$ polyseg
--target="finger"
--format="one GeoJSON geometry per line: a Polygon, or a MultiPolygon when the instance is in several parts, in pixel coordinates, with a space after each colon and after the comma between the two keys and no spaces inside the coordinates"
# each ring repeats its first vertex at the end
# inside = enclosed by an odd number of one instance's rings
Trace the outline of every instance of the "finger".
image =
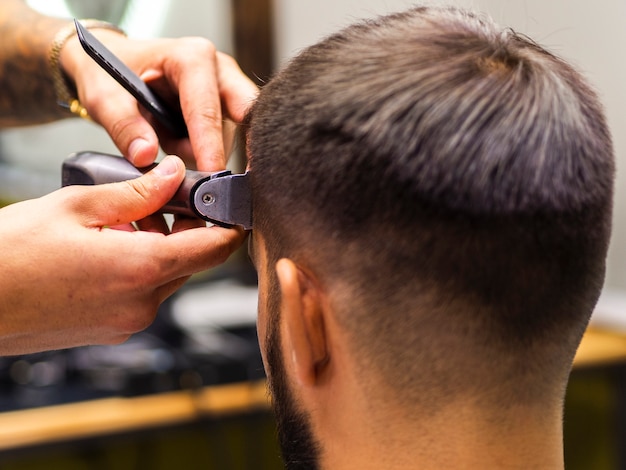
{"type": "Polygon", "coordinates": [[[231,153],[234,145],[237,134],[237,124],[231,120],[228,119],[223,121],[223,139],[225,155],[228,157],[231,153]]]}
{"type": "Polygon", "coordinates": [[[250,107],[254,103],[259,92],[258,88],[242,71],[233,57],[217,51],[218,75],[218,86],[220,90],[223,103],[226,109],[228,117],[237,123],[241,123],[250,107]]]}
{"type": "Polygon", "coordinates": [[[198,170],[197,166],[189,138],[179,139],[170,137],[167,133],[159,133],[162,150],[169,154],[174,154],[180,157],[184,162],[187,168],[193,170],[198,170]]]}
{"type": "Polygon", "coordinates": [[[174,87],[178,89],[181,108],[187,125],[190,140],[197,164],[197,168],[202,171],[215,171],[223,169],[226,164],[222,140],[222,118],[220,92],[218,84],[216,54],[214,46],[208,41],[197,38],[188,38],[186,45],[188,52],[183,56],[177,56],[175,61],[171,59],[164,62],[165,74],[174,87]]]}
{"type": "Polygon", "coordinates": [[[184,178],[185,170],[183,163],[178,157],[168,156],[152,170],[140,177],[129,181],[85,187],[76,190],[79,195],[73,202],[75,212],[83,215],[87,220],[87,225],[96,226],[114,226],[124,224],[143,219],[156,212],[172,198],[184,178]]]}
{"type": "MultiPolygon", "coordinates": [[[[159,141],[162,149],[169,154],[174,154],[182,158],[185,164],[188,169],[197,169],[197,166],[190,141],[188,137],[181,138],[175,136],[169,132],[149,114],[149,112],[142,107],[139,108],[142,115],[156,130],[159,137],[159,141]]],[[[151,69],[140,76],[149,85],[151,89],[169,105],[171,109],[180,108],[179,97],[174,87],[161,72],[151,69]]]]}
{"type": "Polygon", "coordinates": [[[133,232],[137,230],[133,224],[129,223],[125,224],[123,224],[111,226],[109,228],[120,231],[129,232],[133,232]]]}
{"type": "Polygon", "coordinates": [[[172,226],[171,232],[176,233],[185,230],[196,228],[206,227],[206,222],[198,218],[193,217],[181,216],[180,215],[175,217],[175,220],[172,226]]]}
{"type": "Polygon", "coordinates": [[[125,90],[109,76],[98,78],[94,78],[95,82],[92,87],[84,90],[84,95],[80,98],[93,120],[100,124],[106,130],[118,148],[127,159],[136,166],[143,167],[153,163],[158,153],[159,144],[156,133],[148,121],[142,116],[137,101],[125,90]]]}
{"type": "MultiPolygon", "coordinates": [[[[111,77],[95,62],[84,53],[77,37],[73,36],[67,41],[62,49],[60,58],[63,69],[76,87],[79,99],[93,120],[103,126],[110,135],[121,152],[136,166],[146,166],[156,158],[158,151],[158,142],[156,134],[150,126],[139,114],[136,101],[111,77]]],[[[103,29],[99,29],[93,33],[112,50],[123,52],[130,50],[130,56],[133,57],[132,42],[118,33],[103,29]]]]}
{"type": "Polygon", "coordinates": [[[214,226],[189,229],[172,234],[159,240],[160,247],[157,254],[163,257],[160,264],[167,273],[162,273],[167,279],[171,280],[197,273],[224,263],[232,253],[242,244],[246,233],[240,229],[230,229],[214,226]],[[172,263],[173,258],[176,262],[172,263]]]}
{"type": "Polygon", "coordinates": [[[139,230],[147,232],[161,233],[166,235],[170,233],[169,227],[165,219],[162,214],[154,214],[137,221],[136,220],[136,224],[139,230]]]}

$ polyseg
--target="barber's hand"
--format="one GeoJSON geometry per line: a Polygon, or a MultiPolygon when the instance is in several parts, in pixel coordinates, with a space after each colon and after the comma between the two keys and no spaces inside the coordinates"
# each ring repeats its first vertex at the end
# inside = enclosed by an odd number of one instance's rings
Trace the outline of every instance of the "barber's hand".
{"type": "MultiPolygon", "coordinates": [[[[208,40],[199,38],[163,39],[142,41],[128,39],[113,31],[94,29],[92,33],[145,81],[172,107],[181,106],[190,138],[176,139],[163,129],[159,129],[160,144],[166,152],[179,155],[191,166],[203,171],[218,171],[225,167],[232,138],[232,129],[225,129],[223,120],[227,118],[236,123],[240,122],[256,96],[258,89],[241,71],[234,59],[217,51],[208,40]]],[[[82,49],[77,38],[73,37],[66,44],[61,53],[61,65],[77,87],[79,99],[92,118],[106,129],[122,153],[136,166],[143,167],[153,162],[157,154],[159,144],[156,133],[140,111],[134,98],[102,70],[82,49]]]]}
{"type": "Polygon", "coordinates": [[[69,186],[38,199],[14,204],[0,210],[0,261],[2,266],[0,276],[0,355],[17,354],[91,344],[112,344],[122,342],[151,323],[161,302],[174,292],[190,275],[222,263],[243,241],[243,230],[207,227],[191,219],[178,219],[171,233],[156,220],[142,222],[146,231],[126,231],[107,228],[143,219],[164,205],[173,195],[184,177],[184,165],[177,157],[167,157],[160,165],[142,177],[126,182],[94,186],[69,186]]]}

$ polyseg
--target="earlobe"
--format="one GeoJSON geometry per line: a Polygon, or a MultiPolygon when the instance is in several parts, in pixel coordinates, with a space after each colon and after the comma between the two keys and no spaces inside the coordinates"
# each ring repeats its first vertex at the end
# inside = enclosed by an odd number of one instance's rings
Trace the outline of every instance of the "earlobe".
{"type": "Polygon", "coordinates": [[[324,320],[324,312],[319,289],[298,267],[291,259],[280,259],[276,265],[276,271],[280,286],[282,299],[281,316],[283,324],[284,344],[286,360],[291,360],[295,377],[299,384],[305,386],[315,385],[320,368],[327,362],[329,358],[324,320]]]}

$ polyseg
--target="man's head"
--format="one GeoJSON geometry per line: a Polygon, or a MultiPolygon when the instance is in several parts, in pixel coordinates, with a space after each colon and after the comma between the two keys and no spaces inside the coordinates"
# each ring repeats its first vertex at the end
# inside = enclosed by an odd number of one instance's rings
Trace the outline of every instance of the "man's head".
{"type": "MultiPolygon", "coordinates": [[[[352,26],[303,51],[263,89],[249,117],[247,135],[253,185],[255,237],[264,254],[257,258],[261,292],[259,329],[263,349],[280,350],[288,359],[294,340],[284,340],[285,285],[298,284],[301,296],[315,291],[322,310],[331,314],[310,328],[323,337],[331,317],[346,340],[344,347],[353,360],[360,387],[368,388],[373,411],[389,402],[405,409],[408,417],[430,416],[459,399],[500,412],[514,407],[559,406],[574,354],[601,289],[610,230],[613,165],[611,138],[597,97],[577,72],[527,38],[499,28],[485,18],[450,8],[419,8],[352,26]],[[276,263],[287,258],[293,271],[277,269],[276,263]]],[[[327,338],[313,376],[333,362],[333,340],[327,338]]],[[[269,363],[270,382],[276,365],[269,363]]]]}

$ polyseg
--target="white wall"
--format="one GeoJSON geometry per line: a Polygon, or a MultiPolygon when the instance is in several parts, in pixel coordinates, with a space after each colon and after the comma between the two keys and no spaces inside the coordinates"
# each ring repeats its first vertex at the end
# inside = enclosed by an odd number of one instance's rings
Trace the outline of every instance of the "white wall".
{"type": "MultiPolygon", "coordinates": [[[[452,3],[486,12],[502,25],[511,27],[530,36],[541,44],[577,65],[587,76],[602,96],[612,130],[618,162],[618,175],[613,238],[609,256],[607,286],[626,290],[626,134],[623,129],[626,124],[626,64],[624,51],[626,46],[626,2],[622,0],[598,0],[593,3],[585,0],[457,0],[452,3]]],[[[277,55],[283,61],[305,46],[314,42],[323,36],[359,18],[402,9],[415,3],[405,0],[276,0],[277,55]]]]}

